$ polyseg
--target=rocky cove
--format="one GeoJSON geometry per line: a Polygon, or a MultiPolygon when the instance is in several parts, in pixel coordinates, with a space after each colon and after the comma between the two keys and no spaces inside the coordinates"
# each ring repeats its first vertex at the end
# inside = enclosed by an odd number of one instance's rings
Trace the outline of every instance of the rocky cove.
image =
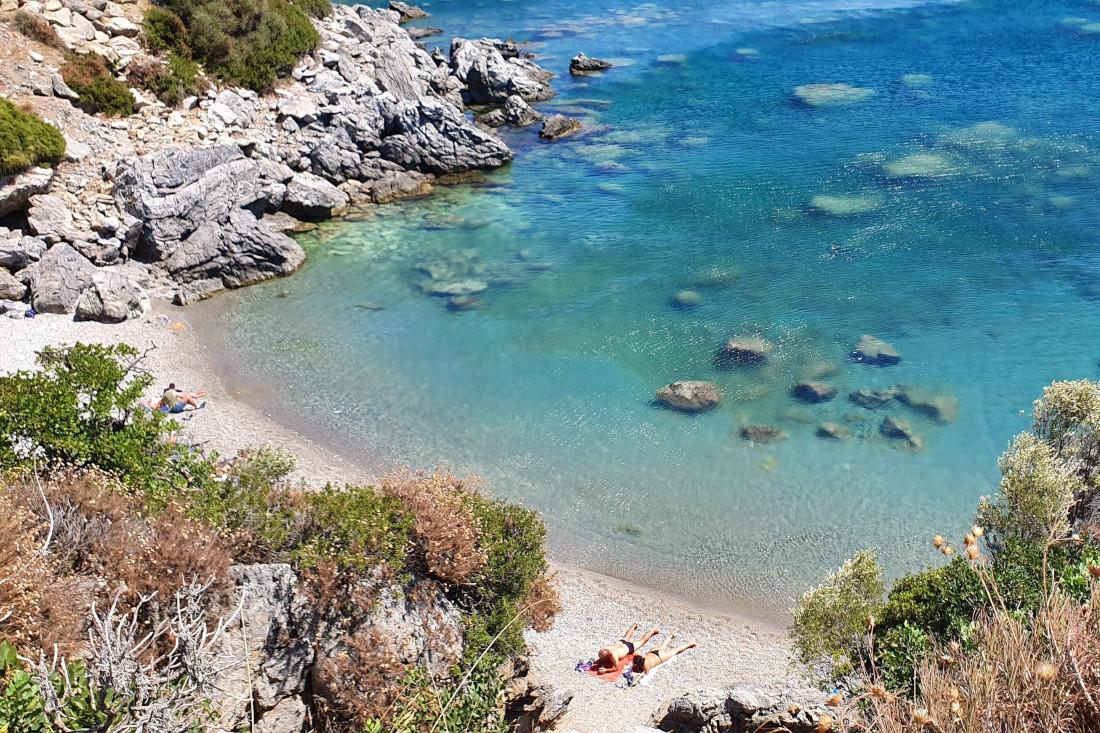
{"type": "MultiPolygon", "coordinates": [[[[24,297],[37,312],[74,313],[79,319],[117,321],[142,313],[150,295],[186,304],[220,292],[296,271],[305,254],[286,234],[358,207],[426,193],[437,178],[502,166],[512,158],[509,149],[487,128],[470,121],[463,111],[470,105],[501,107],[490,115],[493,124],[528,124],[540,117],[527,103],[550,98],[549,74],[530,61],[514,42],[454,39],[448,56],[427,53],[401,26],[398,12],[339,5],[328,19],[316,22],[323,41],[270,96],[259,97],[249,90],[210,88],[202,99],[188,98],[176,110],[137,94],[139,109],[134,117],[113,121],[85,114],[68,103],[75,97],[48,63],[28,56],[15,61],[5,80],[9,97],[40,95],[45,116],[60,127],[68,139],[67,161],[56,169],[35,169],[4,180],[0,190],[0,263],[3,267],[4,310],[21,316],[24,297]]],[[[142,57],[134,23],[109,22],[126,16],[91,8],[92,16],[108,19],[91,39],[73,38],[77,49],[103,52],[124,68],[142,57]]],[[[83,16],[65,6],[65,20],[83,16]]],[[[33,0],[21,12],[38,12],[38,3],[33,0]]],[[[48,21],[62,17],[46,9],[48,21]]]]}

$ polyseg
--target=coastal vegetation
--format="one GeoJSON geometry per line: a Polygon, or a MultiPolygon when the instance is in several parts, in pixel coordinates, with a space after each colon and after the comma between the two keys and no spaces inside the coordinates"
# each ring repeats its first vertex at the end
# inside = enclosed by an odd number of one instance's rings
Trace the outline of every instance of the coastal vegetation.
{"type": "Polygon", "coordinates": [[[135,101],[127,85],[116,78],[110,65],[105,58],[93,53],[78,53],[74,52],[67,55],[65,64],[61,68],[61,73],[65,82],[79,97],[76,105],[90,114],[103,114],[109,116],[126,116],[133,113],[135,101]]]}
{"type": "Polygon", "coordinates": [[[55,165],[63,158],[65,150],[65,140],[58,130],[31,112],[19,108],[6,99],[0,99],[0,176],[12,175],[37,165],[55,165]]]}
{"type": "Polygon", "coordinates": [[[37,41],[53,48],[64,49],[65,45],[52,26],[46,19],[39,15],[20,10],[16,12],[12,18],[12,25],[20,33],[30,39],[37,41]]]}
{"type": "Polygon", "coordinates": [[[796,606],[791,631],[798,656],[816,682],[835,690],[829,702],[851,709],[837,718],[852,721],[853,729],[883,732],[1023,730],[1093,731],[1100,722],[1100,524],[1095,505],[1100,470],[1100,384],[1084,380],[1051,384],[1035,404],[1033,430],[1017,436],[999,462],[1002,477],[998,493],[981,500],[974,525],[957,546],[938,534],[931,541],[948,563],[900,578],[883,598],[882,573],[871,552],[861,552],[821,585],[807,592],[796,606]]]}
{"type": "Polygon", "coordinates": [[[201,63],[207,72],[227,82],[257,90],[269,89],[276,79],[290,71],[302,55],[317,46],[320,38],[309,17],[322,17],[332,11],[328,0],[233,0],[226,2],[207,0],[170,0],[162,5],[147,9],[143,24],[146,43],[152,50],[167,52],[172,57],[201,63]]]}
{"type": "MultiPolygon", "coordinates": [[[[536,513],[489,497],[476,481],[444,472],[397,471],[375,486],[316,486],[290,478],[297,464],[291,453],[266,447],[246,450],[231,461],[186,444],[175,422],[142,406],[141,395],[152,384],[138,352],[128,346],[79,345],[42,351],[38,369],[0,377],[0,690],[0,731],[119,730],[147,723],[155,712],[169,721],[157,730],[182,731],[205,727],[217,720],[213,703],[220,638],[240,611],[232,568],[250,565],[288,563],[309,603],[315,641],[338,650],[317,663],[310,709],[319,729],[335,731],[504,730],[504,678],[500,669],[524,651],[523,628],[547,628],[559,607],[544,553],[545,528],[536,513]],[[370,619],[394,588],[444,617],[450,607],[460,616],[458,649],[443,671],[403,658],[370,619]]],[[[440,637],[437,653],[456,642],[440,637]]]]}

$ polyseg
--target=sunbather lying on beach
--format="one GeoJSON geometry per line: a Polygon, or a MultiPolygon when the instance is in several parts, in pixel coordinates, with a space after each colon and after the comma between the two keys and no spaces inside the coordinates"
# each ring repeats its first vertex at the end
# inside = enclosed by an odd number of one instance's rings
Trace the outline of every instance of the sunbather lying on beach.
{"type": "Polygon", "coordinates": [[[633,659],[632,670],[635,674],[647,674],[657,667],[684,652],[695,647],[696,643],[692,642],[673,649],[668,648],[670,644],[675,638],[675,633],[668,637],[655,649],[644,654],[636,654],[633,659]]]}
{"type": "Polygon", "coordinates": [[[205,402],[198,403],[197,399],[207,396],[207,392],[203,391],[192,393],[177,391],[175,383],[171,383],[163,393],[155,408],[161,412],[174,414],[183,412],[189,407],[197,410],[205,406],[205,402]]]}
{"type": "Polygon", "coordinates": [[[645,633],[635,646],[633,639],[634,635],[638,630],[639,626],[636,622],[625,631],[622,638],[615,643],[604,646],[598,652],[595,666],[599,669],[616,669],[622,660],[626,657],[634,654],[654,637],[660,633],[659,629],[655,628],[645,633]]]}

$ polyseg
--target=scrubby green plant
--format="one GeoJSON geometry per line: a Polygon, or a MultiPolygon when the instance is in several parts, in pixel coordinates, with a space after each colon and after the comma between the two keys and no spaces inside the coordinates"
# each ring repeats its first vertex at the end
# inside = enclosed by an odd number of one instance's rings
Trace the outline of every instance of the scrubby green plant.
{"type": "Polygon", "coordinates": [[[132,61],[125,72],[130,83],[150,91],[161,101],[170,106],[175,106],[186,96],[200,94],[207,87],[201,76],[198,64],[191,60],[174,52],[169,52],[166,63],[151,59],[132,61]]]}
{"type": "Polygon", "coordinates": [[[80,108],[91,114],[103,114],[109,116],[127,116],[133,113],[135,101],[128,87],[116,78],[106,59],[94,53],[69,53],[60,71],[65,82],[79,97],[77,103],[80,108]]]}
{"type": "Polygon", "coordinates": [[[328,0],[301,0],[301,4],[287,0],[169,0],[160,7],[151,8],[146,14],[144,24],[149,45],[155,50],[171,51],[181,57],[199,62],[211,73],[228,82],[257,90],[268,89],[277,78],[290,71],[302,55],[316,47],[319,37],[309,18],[309,14],[322,15],[331,7],[328,0]]]}
{"type": "Polygon", "coordinates": [[[881,609],[884,590],[883,573],[872,550],[859,552],[821,585],[806,592],[794,607],[791,633],[798,659],[819,681],[840,679],[856,670],[866,655],[865,638],[881,609]]]}
{"type": "Polygon", "coordinates": [[[51,47],[59,49],[65,49],[65,44],[50,23],[40,15],[28,12],[24,10],[18,10],[12,18],[12,26],[22,35],[51,47]]]}
{"type": "Polygon", "coordinates": [[[174,441],[179,426],[158,412],[142,408],[140,400],[152,377],[141,371],[138,351],[126,345],[108,346],[79,343],[71,347],[47,347],[36,358],[41,369],[0,376],[0,469],[64,464],[72,466],[96,466],[117,476],[126,486],[142,494],[147,505],[154,510],[162,508],[188,487],[202,486],[210,479],[211,465],[205,457],[174,441]]]}
{"type": "Polygon", "coordinates": [[[300,544],[292,550],[291,557],[298,567],[309,570],[325,562],[334,563],[337,568],[365,572],[381,564],[396,572],[403,572],[412,528],[412,518],[399,500],[384,495],[369,487],[348,487],[341,489],[328,485],[322,490],[303,494],[308,527],[300,544]]]}
{"type": "Polygon", "coordinates": [[[0,99],[0,176],[14,175],[36,165],[55,165],[62,160],[65,150],[65,140],[57,129],[30,112],[21,110],[6,99],[0,99]]]}

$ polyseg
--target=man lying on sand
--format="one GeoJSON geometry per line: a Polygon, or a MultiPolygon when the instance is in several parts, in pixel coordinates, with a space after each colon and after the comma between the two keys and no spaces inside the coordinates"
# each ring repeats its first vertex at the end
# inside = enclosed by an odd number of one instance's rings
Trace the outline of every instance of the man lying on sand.
{"type": "Polygon", "coordinates": [[[207,405],[205,401],[198,403],[197,399],[207,396],[208,392],[202,391],[191,393],[177,391],[175,383],[171,383],[164,391],[155,409],[165,413],[177,414],[185,411],[189,407],[194,410],[201,409],[207,405]]]}
{"type": "Polygon", "coordinates": [[[634,635],[638,630],[639,624],[635,623],[625,631],[623,635],[617,642],[602,647],[598,652],[594,669],[601,670],[610,670],[618,668],[624,658],[635,654],[637,649],[639,649],[660,633],[659,629],[654,628],[645,634],[635,646],[633,639],[634,635]]]}

